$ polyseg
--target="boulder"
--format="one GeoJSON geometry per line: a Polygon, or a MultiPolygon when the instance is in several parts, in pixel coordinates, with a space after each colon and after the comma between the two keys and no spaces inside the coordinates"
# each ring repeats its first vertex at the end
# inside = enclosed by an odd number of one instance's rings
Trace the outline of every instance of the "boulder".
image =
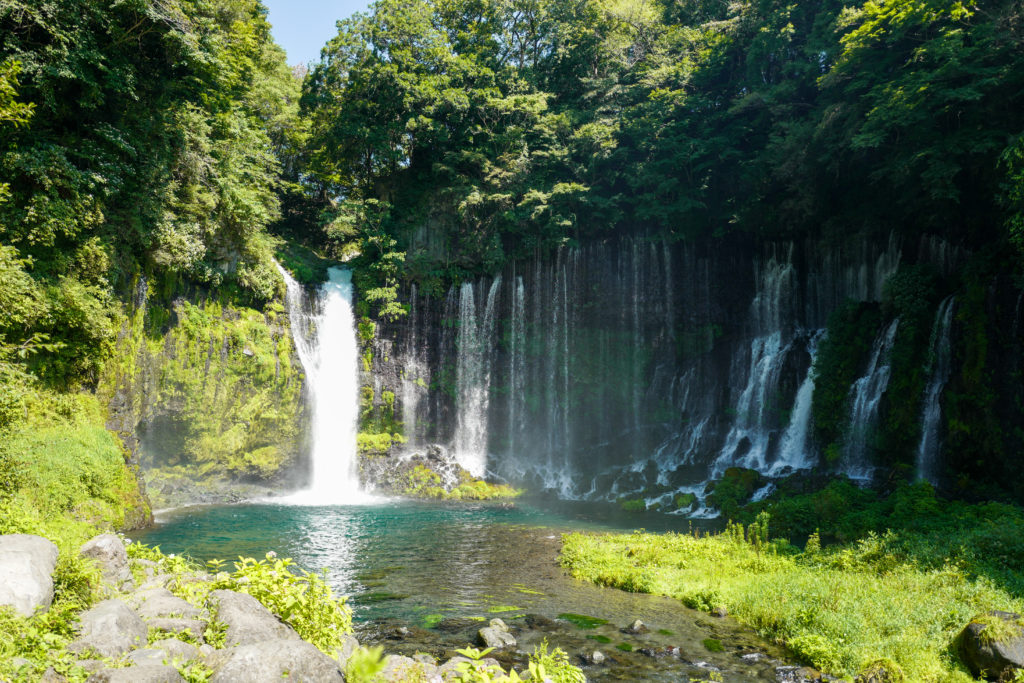
{"type": "Polygon", "coordinates": [[[821,675],[813,669],[807,667],[791,666],[781,666],[775,668],[775,674],[777,683],[818,683],[821,679],[821,675]]]}
{"type": "Polygon", "coordinates": [[[151,648],[145,648],[131,651],[125,659],[133,665],[162,665],[171,661],[164,651],[151,648]]]}
{"type": "Polygon", "coordinates": [[[51,666],[45,670],[42,676],[39,680],[39,683],[67,683],[67,679],[62,675],[56,672],[55,668],[51,666]]]}
{"type": "Polygon", "coordinates": [[[94,560],[101,569],[103,581],[108,584],[117,587],[132,584],[132,575],[125,547],[120,538],[113,534],[102,534],[91,539],[82,546],[79,552],[82,557],[94,560]]]}
{"type": "Polygon", "coordinates": [[[487,648],[502,649],[508,647],[516,647],[517,643],[516,639],[511,635],[506,624],[500,619],[491,619],[488,627],[484,627],[478,631],[478,641],[480,645],[487,648]]]}
{"type": "Polygon", "coordinates": [[[171,634],[176,634],[185,635],[199,643],[203,643],[206,623],[200,620],[183,618],[155,618],[147,620],[148,626],[155,629],[171,634]]]}
{"type": "Polygon", "coordinates": [[[342,638],[342,643],[336,652],[336,659],[343,670],[351,655],[359,648],[359,642],[353,635],[344,635],[342,638]]]}
{"type": "Polygon", "coordinates": [[[21,616],[30,616],[38,609],[47,610],[52,603],[53,597],[53,583],[52,576],[58,557],[58,549],[52,542],[39,536],[15,534],[0,536],[0,605],[12,606],[21,616]]]}
{"type": "Polygon", "coordinates": [[[280,683],[286,675],[288,680],[307,681],[313,683],[337,681],[343,683],[344,677],[337,662],[321,652],[311,644],[298,639],[286,638],[240,646],[217,652],[210,663],[214,673],[209,683],[280,683]]]}
{"type": "Polygon", "coordinates": [[[641,620],[637,619],[627,627],[619,630],[624,633],[639,635],[648,632],[648,628],[641,620]]]}
{"type": "Polygon", "coordinates": [[[605,662],[607,658],[604,653],[599,650],[595,650],[586,657],[586,660],[591,664],[595,665],[599,665],[605,662]]]}
{"type": "Polygon", "coordinates": [[[148,630],[146,624],[129,606],[119,599],[108,599],[79,615],[78,639],[69,644],[67,650],[78,653],[92,651],[103,657],[116,657],[147,642],[148,630]]]}
{"type": "Polygon", "coordinates": [[[1024,618],[1017,614],[1003,611],[993,611],[974,619],[965,627],[960,636],[960,648],[965,662],[975,676],[993,679],[1007,678],[1012,679],[1016,671],[1024,669],[1024,618]]]}
{"type": "Polygon", "coordinates": [[[217,619],[227,626],[226,646],[245,645],[273,640],[298,640],[299,636],[291,627],[283,623],[256,599],[249,595],[228,590],[217,590],[210,593],[211,604],[216,606],[217,619]]]}
{"type": "Polygon", "coordinates": [[[144,619],[179,617],[193,619],[201,616],[203,612],[175,595],[165,588],[152,588],[144,591],[138,591],[132,595],[131,599],[137,607],[138,614],[144,619]]]}
{"type": "Polygon", "coordinates": [[[96,672],[87,679],[86,683],[184,683],[184,679],[173,666],[146,664],[124,668],[106,668],[96,672]]]}
{"type": "Polygon", "coordinates": [[[409,657],[393,655],[388,655],[385,660],[384,668],[375,680],[385,683],[399,683],[409,681],[415,681],[425,683],[438,683],[442,681],[440,669],[436,664],[421,662],[409,657]]]}
{"type": "Polygon", "coordinates": [[[185,663],[198,659],[200,656],[199,648],[189,643],[173,638],[169,638],[153,642],[150,646],[151,648],[163,651],[167,656],[169,660],[176,660],[185,663]]]}

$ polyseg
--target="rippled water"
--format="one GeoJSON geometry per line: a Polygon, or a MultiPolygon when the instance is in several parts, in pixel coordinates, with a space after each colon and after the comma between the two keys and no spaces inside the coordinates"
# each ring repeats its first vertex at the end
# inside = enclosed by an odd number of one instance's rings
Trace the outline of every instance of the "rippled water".
{"type": "MultiPolygon", "coordinates": [[[[257,504],[182,509],[163,516],[156,528],[135,535],[137,540],[201,560],[258,556],[271,549],[310,570],[324,569],[334,590],[350,597],[361,642],[384,642],[387,651],[397,653],[430,652],[441,659],[472,640],[483,620],[501,616],[516,630],[522,651],[529,651],[543,638],[575,655],[599,649],[611,658],[607,665],[586,668],[590,680],[688,680],[706,673],[708,665],[721,669],[725,681],[774,680],[772,664],[741,659],[742,654],[758,651],[776,657],[779,653],[730,620],[721,620],[687,609],[671,599],[601,588],[567,577],[557,563],[561,532],[572,530],[618,531],[644,525],[649,529],[686,531],[689,522],[663,515],[625,516],[611,508],[594,505],[564,504],[544,509],[535,505],[478,506],[385,502],[376,505],[315,507],[257,504]],[[584,630],[558,617],[565,613],[582,614],[609,622],[584,630]],[[619,629],[639,618],[651,628],[645,635],[624,634],[619,629]],[[703,642],[710,638],[721,642],[724,652],[711,652],[703,642]],[[679,656],[650,656],[669,646],[679,648],[679,656]]],[[[522,655],[505,655],[505,664],[520,664],[522,655]]]]}

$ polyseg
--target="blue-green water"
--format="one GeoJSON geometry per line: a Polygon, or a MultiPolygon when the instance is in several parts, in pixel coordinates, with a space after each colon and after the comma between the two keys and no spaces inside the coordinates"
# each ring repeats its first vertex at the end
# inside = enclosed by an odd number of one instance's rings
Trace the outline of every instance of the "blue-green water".
{"type": "Polygon", "coordinates": [[[440,657],[471,640],[480,621],[499,616],[520,629],[520,646],[529,650],[542,636],[576,654],[594,649],[598,642],[586,636],[602,636],[611,642],[599,646],[614,661],[587,674],[594,680],[679,680],[681,663],[677,658],[654,658],[615,650],[615,644],[625,642],[635,649],[678,646],[689,663],[705,661],[722,669],[726,680],[771,680],[763,670],[741,661],[739,654],[751,651],[774,652],[750,633],[733,623],[691,611],[670,599],[601,588],[567,577],[557,562],[561,532],[573,530],[620,531],[642,526],[659,530],[687,530],[688,520],[662,515],[636,517],[606,506],[563,504],[547,508],[523,503],[511,506],[423,504],[402,501],[363,506],[304,507],[275,504],[251,504],[181,509],[162,516],[155,528],[135,535],[136,540],[161,547],[164,552],[190,555],[199,560],[261,557],[270,549],[309,570],[326,570],[328,580],[337,593],[349,596],[361,641],[385,642],[391,652],[430,651],[440,657]],[[556,618],[563,613],[584,614],[609,621],[595,630],[584,631],[556,618]],[[652,628],[643,636],[624,635],[619,629],[639,618],[652,628]],[[556,620],[537,632],[524,626],[527,617],[556,620]],[[721,640],[727,652],[710,653],[701,645],[706,638],[721,640]]]}

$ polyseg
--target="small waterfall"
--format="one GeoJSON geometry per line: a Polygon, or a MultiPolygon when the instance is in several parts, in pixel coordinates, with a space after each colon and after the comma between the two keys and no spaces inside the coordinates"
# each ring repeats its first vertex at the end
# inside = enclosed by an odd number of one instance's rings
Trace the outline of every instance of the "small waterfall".
{"type": "Polygon", "coordinates": [[[429,371],[425,362],[421,357],[420,340],[418,334],[419,317],[417,307],[417,286],[413,284],[410,291],[409,334],[407,345],[402,355],[399,369],[400,377],[400,396],[401,418],[408,448],[415,448],[420,445],[419,438],[420,404],[427,391],[429,371]]]}
{"type": "Polygon", "coordinates": [[[811,359],[805,378],[799,387],[791,413],[790,422],[782,438],[778,457],[768,473],[775,476],[787,468],[795,470],[812,468],[814,464],[808,440],[811,422],[814,381],[813,367],[817,354],[819,341],[824,334],[824,330],[819,330],[808,340],[808,349],[811,359]]]}
{"type": "Polygon", "coordinates": [[[488,420],[491,362],[497,296],[502,281],[499,275],[491,285],[482,317],[479,321],[472,283],[464,283],[460,289],[457,371],[457,393],[459,399],[454,443],[455,457],[464,468],[477,477],[483,476],[487,467],[488,443],[488,420]]]}
{"type": "Polygon", "coordinates": [[[508,399],[509,411],[509,426],[508,449],[510,454],[516,456],[520,433],[523,427],[522,420],[525,413],[524,398],[525,354],[525,289],[523,280],[521,276],[515,278],[514,283],[510,324],[511,330],[509,341],[509,395],[508,399]]]}
{"type": "Polygon", "coordinates": [[[871,464],[869,456],[870,442],[877,424],[878,409],[881,398],[887,387],[890,375],[889,354],[895,340],[900,319],[896,319],[876,338],[866,372],[853,385],[850,392],[851,411],[848,432],[845,441],[843,470],[851,479],[868,480],[873,476],[874,468],[871,464]]]}
{"type": "Polygon", "coordinates": [[[940,399],[943,390],[950,376],[952,357],[950,338],[955,299],[951,296],[944,300],[938,308],[931,335],[929,357],[929,381],[925,392],[922,419],[922,432],[917,453],[917,478],[937,486],[938,480],[937,464],[940,448],[940,436],[942,411],[940,399]]]}
{"type": "Polygon", "coordinates": [[[314,505],[348,504],[360,501],[365,495],[360,493],[356,454],[356,439],[358,419],[358,352],[352,303],[351,271],[340,268],[328,269],[329,280],[323,284],[314,302],[307,302],[305,290],[285,270],[278,265],[287,287],[287,305],[294,339],[306,376],[312,408],[310,487],[290,498],[291,502],[314,505]]]}
{"type": "Polygon", "coordinates": [[[756,336],[751,339],[745,386],[736,403],[736,417],[719,456],[712,469],[713,478],[720,476],[728,467],[736,465],[764,471],[771,442],[770,417],[781,372],[792,346],[792,341],[785,328],[792,324],[791,306],[795,275],[792,263],[792,245],[788,245],[784,258],[771,258],[758,274],[756,280],[758,284],[750,315],[756,336]]]}

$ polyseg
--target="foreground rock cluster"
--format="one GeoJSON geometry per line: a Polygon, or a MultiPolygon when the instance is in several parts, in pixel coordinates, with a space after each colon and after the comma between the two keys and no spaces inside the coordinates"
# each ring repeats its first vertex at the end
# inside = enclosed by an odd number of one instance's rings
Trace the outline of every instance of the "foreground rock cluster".
{"type": "MultiPolygon", "coordinates": [[[[360,645],[353,636],[345,636],[343,645],[330,657],[308,642],[251,595],[231,590],[212,590],[196,605],[174,594],[191,583],[211,583],[215,577],[200,573],[182,575],[161,572],[159,563],[140,559],[129,559],[120,537],[105,533],[82,546],[80,554],[95,561],[100,568],[108,597],[79,615],[76,639],[66,648],[89,674],[90,683],[180,683],[191,666],[212,670],[211,683],[278,683],[283,679],[313,683],[344,681],[344,665],[360,645]]],[[[53,543],[36,535],[0,535],[0,605],[8,605],[24,616],[48,609],[54,599],[53,576],[59,552],[53,543]]],[[[404,657],[388,655],[380,681],[449,681],[457,679],[460,666],[497,666],[497,660],[487,659],[475,662],[460,656],[440,665],[429,656],[404,657]]],[[[64,679],[51,668],[42,676],[45,683],[58,683],[64,679]]]]}

